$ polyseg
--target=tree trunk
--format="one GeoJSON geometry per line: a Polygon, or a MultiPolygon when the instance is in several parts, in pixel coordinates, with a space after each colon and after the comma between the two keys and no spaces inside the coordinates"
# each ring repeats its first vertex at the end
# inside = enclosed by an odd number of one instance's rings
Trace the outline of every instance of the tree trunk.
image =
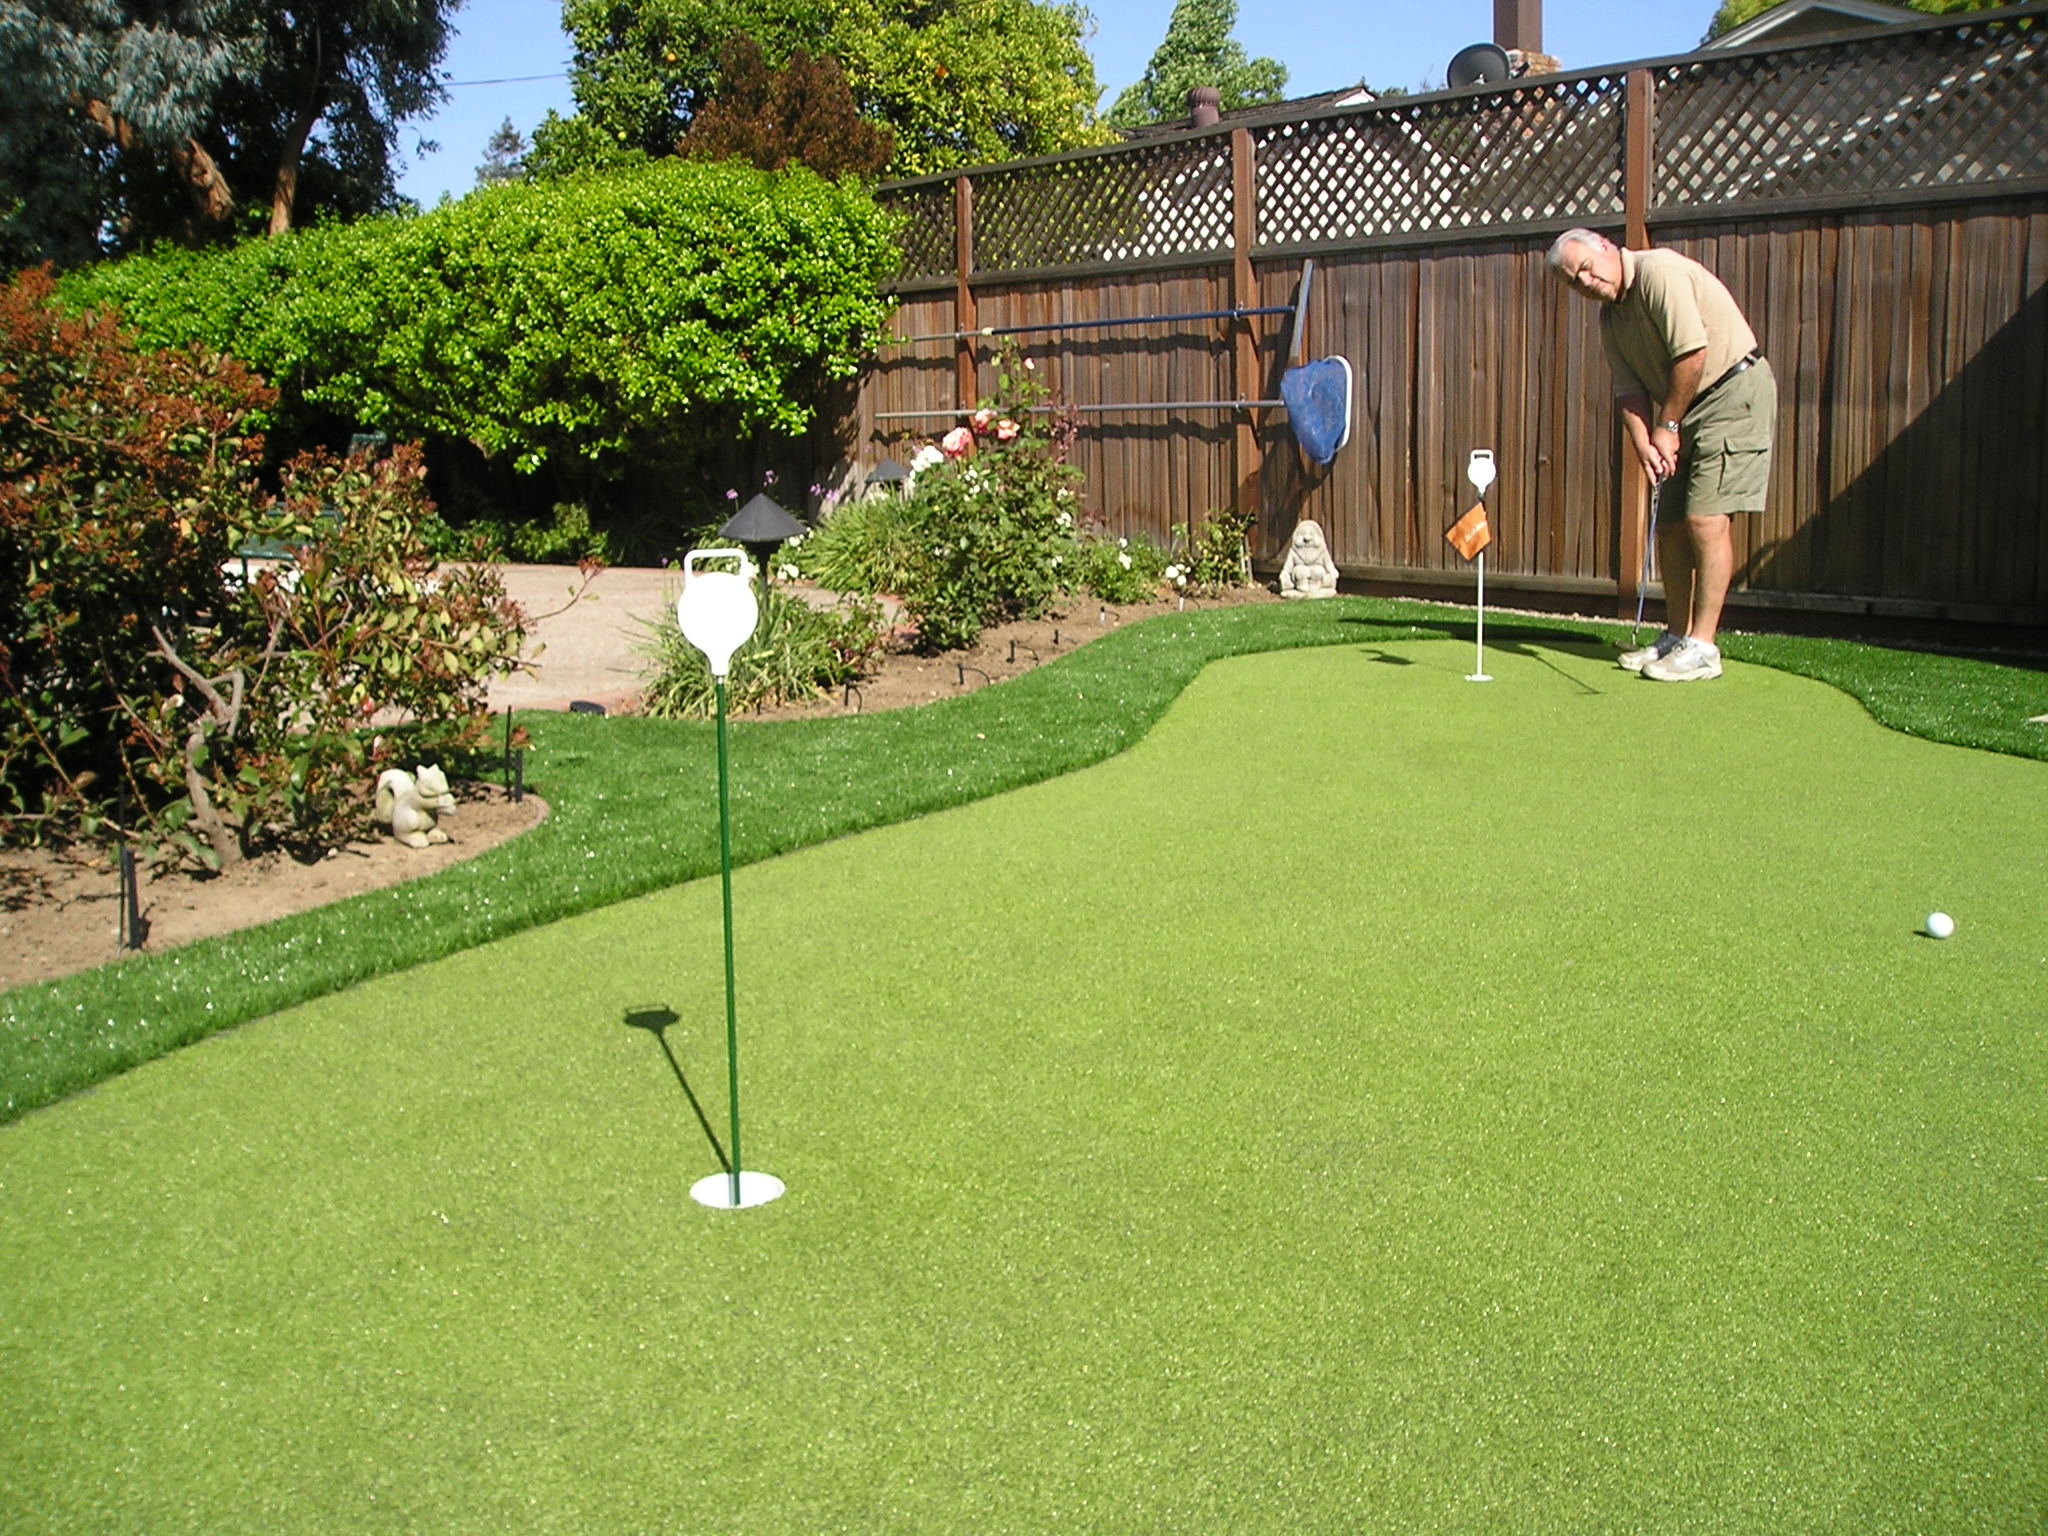
{"type": "Polygon", "coordinates": [[[241,833],[222,816],[212,799],[205,774],[199,766],[217,727],[225,740],[235,735],[244,703],[246,673],[238,667],[219,678],[208,679],[183,659],[159,626],[150,625],[160,653],[204,701],[205,709],[197,710],[187,738],[183,773],[194,822],[216,857],[216,868],[224,869],[240,863],[245,858],[241,833]],[[229,696],[222,697],[220,684],[229,685],[229,696]]]}
{"type": "Polygon", "coordinates": [[[126,119],[115,114],[105,101],[94,99],[85,104],[86,115],[118,149],[125,153],[134,152],[137,142],[132,126],[126,119]]]}
{"type": "Polygon", "coordinates": [[[274,236],[287,232],[292,228],[297,185],[305,147],[323,109],[318,96],[294,121],[280,150],[273,191],[269,233],[274,236]]]}
{"type": "Polygon", "coordinates": [[[222,816],[212,801],[204,774],[198,766],[201,754],[206,749],[210,733],[208,716],[201,716],[195,720],[188,735],[185,758],[184,778],[194,823],[214,854],[218,868],[224,870],[239,865],[244,857],[240,834],[222,816]]]}
{"type": "MultiPolygon", "coordinates": [[[[189,134],[168,149],[167,160],[191,202],[184,227],[189,243],[200,243],[226,231],[236,210],[233,195],[211,154],[189,134]]],[[[144,148],[131,123],[100,100],[89,100],[85,107],[86,115],[123,154],[140,154],[144,148]]]]}
{"type": "Polygon", "coordinates": [[[281,145],[273,189],[269,234],[273,237],[287,232],[292,228],[299,175],[306,144],[314,127],[324,113],[328,92],[324,79],[324,33],[317,21],[313,28],[311,58],[303,76],[304,86],[302,104],[281,145]]]}
{"type": "Polygon", "coordinates": [[[170,163],[190,197],[192,206],[186,225],[194,244],[199,243],[226,232],[229,228],[235,211],[233,195],[213,158],[195,138],[188,136],[169,151],[170,163]]]}

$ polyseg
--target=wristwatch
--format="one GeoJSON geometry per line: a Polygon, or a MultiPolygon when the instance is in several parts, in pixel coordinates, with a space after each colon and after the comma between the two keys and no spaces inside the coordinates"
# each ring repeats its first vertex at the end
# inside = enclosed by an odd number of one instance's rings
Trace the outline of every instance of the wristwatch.
{"type": "Polygon", "coordinates": [[[1677,434],[1681,431],[1681,423],[1672,419],[1658,423],[1659,428],[1677,434]]]}

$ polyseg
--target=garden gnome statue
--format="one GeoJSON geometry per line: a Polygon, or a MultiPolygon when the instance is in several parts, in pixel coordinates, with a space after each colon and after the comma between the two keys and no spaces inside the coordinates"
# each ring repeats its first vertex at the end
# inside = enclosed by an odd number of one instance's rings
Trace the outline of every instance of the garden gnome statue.
{"type": "Polygon", "coordinates": [[[1316,521],[1306,518],[1296,527],[1280,574],[1279,593],[1284,599],[1327,598],[1337,594],[1338,574],[1322,531],[1316,521]]]}

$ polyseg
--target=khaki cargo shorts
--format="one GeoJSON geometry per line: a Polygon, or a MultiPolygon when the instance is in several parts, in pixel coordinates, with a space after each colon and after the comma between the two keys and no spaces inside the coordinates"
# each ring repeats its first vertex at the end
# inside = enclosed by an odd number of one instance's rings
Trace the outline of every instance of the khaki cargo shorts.
{"type": "Polygon", "coordinates": [[[1678,469],[1659,491],[1659,519],[1762,512],[1765,506],[1777,405],[1775,377],[1767,360],[1761,360],[1716,389],[1687,413],[1682,425],[1678,469]]]}

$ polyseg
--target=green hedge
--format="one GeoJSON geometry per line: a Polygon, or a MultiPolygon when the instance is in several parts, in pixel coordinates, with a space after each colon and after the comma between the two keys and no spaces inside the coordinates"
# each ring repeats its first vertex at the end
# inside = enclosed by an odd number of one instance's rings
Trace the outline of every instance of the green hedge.
{"type": "Polygon", "coordinates": [[[483,190],[422,215],[331,226],[206,254],[169,250],[81,271],[63,281],[64,300],[77,308],[116,306],[149,346],[199,344],[240,357],[281,389],[279,428],[288,436],[320,409],[400,437],[455,437],[531,471],[554,459],[608,460],[655,443],[701,443],[766,429],[794,435],[809,423],[820,388],[854,373],[889,317],[878,287],[896,262],[890,220],[854,182],[828,183],[802,168],[765,174],[745,165],[664,161],[607,175],[483,190]]]}

